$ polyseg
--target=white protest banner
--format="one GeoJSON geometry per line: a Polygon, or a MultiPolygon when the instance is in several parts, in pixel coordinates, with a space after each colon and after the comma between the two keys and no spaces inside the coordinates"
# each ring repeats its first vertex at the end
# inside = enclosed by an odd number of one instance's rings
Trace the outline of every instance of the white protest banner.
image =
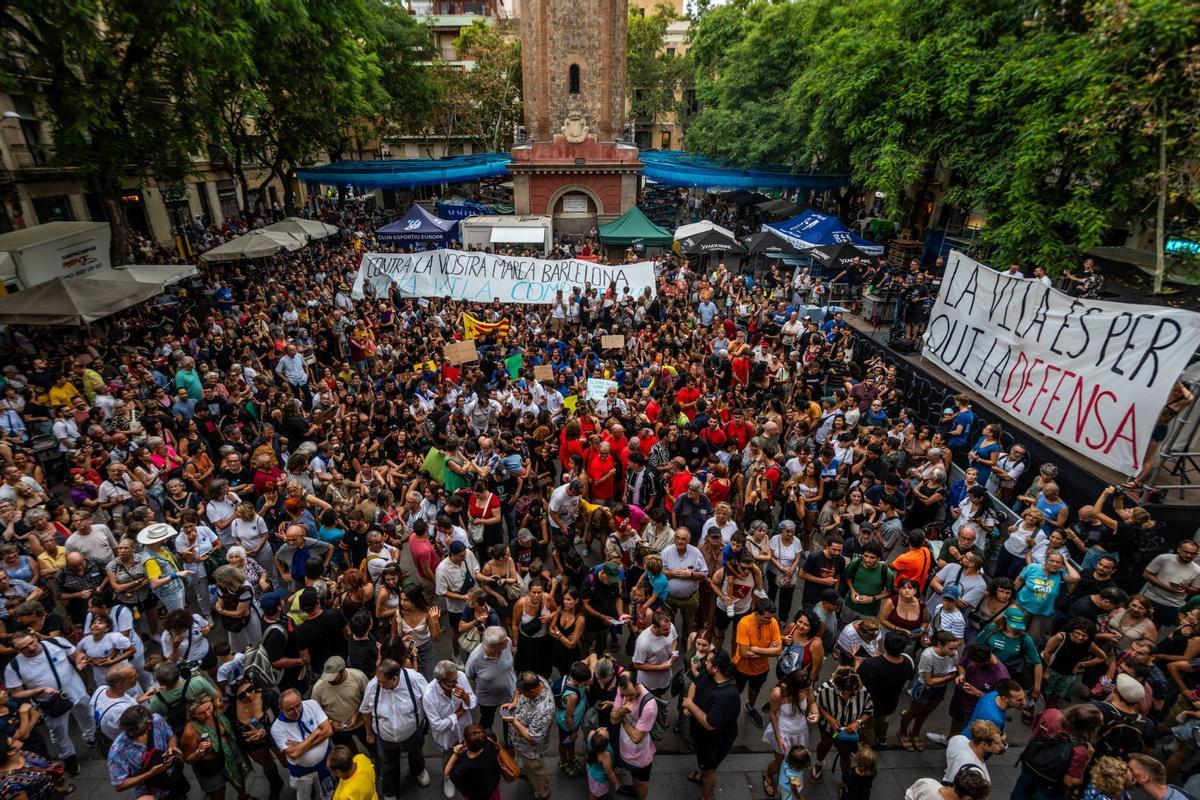
{"type": "Polygon", "coordinates": [[[605,396],[609,388],[616,388],[618,385],[616,381],[596,378],[588,378],[587,383],[587,399],[591,401],[598,401],[605,396]]]}
{"type": "Polygon", "coordinates": [[[1137,473],[1157,419],[1177,379],[1200,344],[1200,314],[1176,309],[1073,298],[1032,278],[1012,277],[989,268],[953,250],[924,337],[923,356],[1016,418],[1095,461],[1131,476],[1137,473]]]}
{"type": "Polygon", "coordinates": [[[367,284],[371,285],[377,295],[385,295],[390,282],[403,297],[445,297],[476,302],[491,302],[495,297],[504,303],[549,304],[554,302],[557,291],[561,289],[565,299],[570,297],[572,288],[589,283],[601,292],[614,282],[619,297],[627,286],[634,297],[639,297],[646,288],[655,294],[655,277],[653,263],[648,261],[631,264],[605,265],[572,259],[552,260],[441,249],[409,254],[367,253],[363,255],[353,288],[354,298],[362,298],[367,284]]]}

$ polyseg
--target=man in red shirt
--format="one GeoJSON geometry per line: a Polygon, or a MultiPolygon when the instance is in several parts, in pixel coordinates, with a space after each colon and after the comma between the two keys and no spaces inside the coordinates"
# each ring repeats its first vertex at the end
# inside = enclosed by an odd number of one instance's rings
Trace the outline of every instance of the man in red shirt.
{"type": "Polygon", "coordinates": [[[611,453],[611,447],[608,442],[602,441],[595,452],[589,457],[586,468],[590,484],[592,502],[608,505],[612,500],[615,493],[615,478],[617,463],[611,453]]]}
{"type": "Polygon", "coordinates": [[[749,358],[744,354],[740,354],[733,358],[730,367],[735,383],[744,386],[748,385],[751,362],[749,358]]]}
{"type": "Polygon", "coordinates": [[[655,443],[657,443],[658,439],[653,430],[649,425],[644,425],[639,431],[637,438],[638,444],[638,448],[643,455],[648,456],[655,443]]]}
{"type": "Polygon", "coordinates": [[[725,432],[721,429],[719,417],[714,413],[708,417],[707,425],[699,434],[699,438],[705,442],[710,446],[710,451],[715,451],[721,449],[728,437],[725,432]]]}
{"type": "Polygon", "coordinates": [[[676,401],[679,405],[681,410],[687,417],[689,421],[694,420],[697,413],[696,402],[701,398],[701,393],[700,389],[694,386],[689,378],[686,375],[681,377],[681,385],[675,396],[676,401]]]}
{"type": "Polygon", "coordinates": [[[676,498],[686,493],[688,485],[694,477],[687,468],[686,460],[681,457],[675,457],[672,461],[673,473],[667,482],[668,490],[664,499],[665,507],[668,513],[672,512],[676,498]]]}
{"type": "Polygon", "coordinates": [[[724,431],[727,437],[734,439],[737,443],[739,451],[744,450],[750,439],[754,437],[756,433],[754,426],[744,420],[743,412],[739,410],[734,410],[732,420],[725,425],[724,431]]]}
{"type": "Polygon", "coordinates": [[[440,561],[435,548],[428,536],[427,522],[423,519],[418,519],[413,522],[412,533],[407,542],[415,569],[419,578],[419,583],[428,599],[434,599],[434,587],[436,576],[436,569],[440,561]]]}

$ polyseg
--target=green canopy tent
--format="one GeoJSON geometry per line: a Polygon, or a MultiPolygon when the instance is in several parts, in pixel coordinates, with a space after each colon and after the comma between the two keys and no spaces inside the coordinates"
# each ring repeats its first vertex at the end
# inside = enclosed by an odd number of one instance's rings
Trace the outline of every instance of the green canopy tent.
{"type": "Polygon", "coordinates": [[[601,243],[606,247],[649,247],[669,248],[673,241],[673,234],[652,222],[636,205],[613,221],[600,225],[598,229],[601,243]]]}

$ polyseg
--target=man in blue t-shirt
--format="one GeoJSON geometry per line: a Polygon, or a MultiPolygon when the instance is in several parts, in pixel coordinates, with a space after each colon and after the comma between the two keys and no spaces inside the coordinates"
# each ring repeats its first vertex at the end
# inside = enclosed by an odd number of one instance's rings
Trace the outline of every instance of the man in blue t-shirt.
{"type": "Polygon", "coordinates": [[[977,720],[986,720],[994,723],[1004,735],[1007,719],[1006,712],[1010,709],[1024,709],[1026,700],[1024,691],[1015,680],[1007,678],[997,682],[994,690],[982,696],[977,703],[961,734],[969,738],[971,725],[977,720]]]}
{"type": "Polygon", "coordinates": [[[952,448],[964,447],[968,443],[975,420],[975,416],[972,410],[972,399],[966,395],[958,395],[955,399],[958,408],[957,412],[945,414],[942,420],[950,425],[947,434],[947,444],[952,448]]]}

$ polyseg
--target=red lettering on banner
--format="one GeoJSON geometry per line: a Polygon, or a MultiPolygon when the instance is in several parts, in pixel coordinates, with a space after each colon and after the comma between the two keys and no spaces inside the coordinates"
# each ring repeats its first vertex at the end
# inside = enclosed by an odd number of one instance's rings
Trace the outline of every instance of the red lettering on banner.
{"type": "MultiPolygon", "coordinates": [[[[1022,384],[1017,394],[1013,399],[1011,404],[1013,409],[1019,413],[1021,412],[1019,405],[1020,400],[1026,389],[1031,387],[1034,383],[1030,380],[1030,376],[1036,368],[1046,362],[1038,356],[1029,366],[1022,377],[1022,384]]],[[[1034,401],[1037,400],[1035,395],[1034,401]]]]}
{"type": "Polygon", "coordinates": [[[1010,404],[1013,398],[1009,397],[1008,393],[1012,383],[1013,377],[1017,371],[1027,360],[1024,353],[1018,353],[1017,359],[1009,373],[1008,378],[1006,382],[1004,391],[1001,396],[1001,402],[1005,404],[1010,404]]]}
{"type": "MultiPolygon", "coordinates": [[[[1053,409],[1056,402],[1062,399],[1057,393],[1068,376],[1072,377],[1076,377],[1075,373],[1069,370],[1062,370],[1058,382],[1055,387],[1045,410],[1040,420],[1040,424],[1048,430],[1055,430],[1046,420],[1048,413],[1053,409]]],[[[1056,433],[1061,431],[1062,426],[1061,422],[1056,432],[1056,433]]],[[[1066,412],[1064,412],[1064,421],[1065,417],[1066,412]]],[[[1077,381],[1077,385],[1081,382],[1077,381]]]]}
{"type": "MultiPolygon", "coordinates": [[[[1100,398],[1107,396],[1115,403],[1117,399],[1116,395],[1112,392],[1107,390],[1101,391],[1094,391],[1093,399],[1088,412],[1093,412],[1095,417],[1095,421],[1099,426],[1101,430],[1101,438],[1099,442],[1094,443],[1088,438],[1083,439],[1083,443],[1093,449],[1100,449],[1108,439],[1108,430],[1104,423],[1104,419],[1098,407],[1100,398]]],[[[1079,441],[1078,436],[1076,441],[1079,441]]]]}
{"type": "Polygon", "coordinates": [[[1062,371],[1059,367],[1047,363],[1045,368],[1039,388],[1030,405],[1027,413],[1032,415],[1036,404],[1042,395],[1047,393],[1046,385],[1052,371],[1062,371]]]}
{"type": "Polygon", "coordinates": [[[1118,426],[1117,430],[1109,441],[1104,450],[1106,455],[1110,452],[1118,440],[1124,440],[1129,442],[1131,449],[1133,468],[1138,471],[1141,452],[1136,440],[1136,404],[1130,404],[1118,426]],[[1125,434],[1128,427],[1129,433],[1125,434]]]}

